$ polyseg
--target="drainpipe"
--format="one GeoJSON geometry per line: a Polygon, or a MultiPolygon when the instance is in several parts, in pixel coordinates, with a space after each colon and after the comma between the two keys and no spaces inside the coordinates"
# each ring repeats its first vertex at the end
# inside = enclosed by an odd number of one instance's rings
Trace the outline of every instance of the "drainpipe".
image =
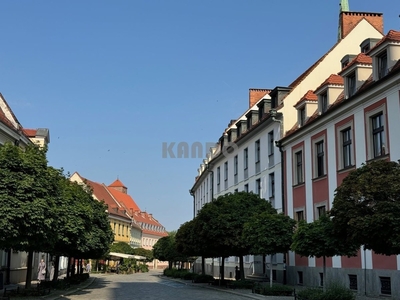
{"type": "Polygon", "coordinates": [[[190,194],[193,198],[193,218],[195,218],[195,195],[192,189],[190,189],[189,192],[190,194]]]}
{"type": "MultiPolygon", "coordinates": [[[[284,215],[286,215],[285,208],[285,201],[284,194],[285,196],[284,173],[285,170],[284,165],[284,153],[282,148],[283,148],[282,144],[280,140],[276,141],[275,142],[276,147],[278,147],[281,155],[281,187],[282,211],[284,215]]],[[[280,135],[282,138],[283,128],[283,123],[282,119],[276,119],[277,113],[277,111],[273,109],[269,111],[272,121],[280,123],[280,135]]],[[[287,284],[287,280],[286,261],[287,253],[283,253],[283,284],[287,284]]]]}

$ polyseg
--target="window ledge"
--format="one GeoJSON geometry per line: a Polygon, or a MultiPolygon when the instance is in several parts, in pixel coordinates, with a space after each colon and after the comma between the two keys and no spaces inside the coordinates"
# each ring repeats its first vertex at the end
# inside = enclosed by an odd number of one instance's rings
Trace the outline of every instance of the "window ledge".
{"type": "Polygon", "coordinates": [[[356,165],[352,165],[338,170],[337,171],[338,174],[350,171],[356,169],[355,166],[356,165]]]}
{"type": "Polygon", "coordinates": [[[317,177],[313,178],[313,182],[319,181],[327,178],[327,174],[317,177]]]}
{"type": "Polygon", "coordinates": [[[297,188],[305,185],[305,182],[300,182],[302,183],[298,183],[292,186],[293,188],[297,188]]]}
{"type": "Polygon", "coordinates": [[[382,160],[388,159],[390,157],[388,152],[387,154],[372,158],[366,161],[368,163],[373,161],[382,160]]]}

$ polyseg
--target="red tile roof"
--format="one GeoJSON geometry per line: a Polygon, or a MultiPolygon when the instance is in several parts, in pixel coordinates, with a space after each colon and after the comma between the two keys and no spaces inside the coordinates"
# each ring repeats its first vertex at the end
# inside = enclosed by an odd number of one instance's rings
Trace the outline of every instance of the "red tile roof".
{"type": "Polygon", "coordinates": [[[123,211],[123,209],[118,209],[118,212],[115,208],[119,206],[118,204],[110,194],[108,191],[106,186],[102,184],[89,180],[85,178],[81,177],[86,183],[87,184],[92,188],[94,196],[99,200],[104,202],[108,207],[108,211],[110,214],[125,218],[125,219],[130,220],[130,219],[123,211]]]}
{"type": "Polygon", "coordinates": [[[389,30],[388,34],[384,37],[372,48],[371,48],[369,52],[370,52],[374,49],[378,47],[382,44],[386,42],[400,42],[400,31],[390,30],[389,30]]]}
{"type": "Polygon", "coordinates": [[[356,64],[372,65],[372,58],[369,56],[363,53],[360,53],[350,62],[349,63],[346,67],[342,69],[339,73],[340,74],[345,70],[356,64]]]}
{"type": "MultiPolygon", "coordinates": [[[[140,211],[140,209],[136,203],[130,195],[124,193],[119,191],[114,188],[109,188],[107,189],[117,201],[122,203],[130,210],[135,211],[140,211]]],[[[131,215],[131,211],[129,212],[131,215]]]]}
{"type": "Polygon", "coordinates": [[[311,90],[309,90],[294,106],[295,107],[302,103],[302,102],[307,101],[312,101],[314,102],[318,100],[318,98],[316,94],[311,90]]]}
{"type": "Polygon", "coordinates": [[[118,179],[116,180],[112,183],[108,186],[110,187],[122,187],[126,188],[126,186],[118,179]]]}
{"type": "Polygon", "coordinates": [[[323,87],[327,85],[344,85],[344,81],[343,77],[336,74],[332,74],[316,89],[315,89],[316,91],[323,87]]]}
{"type": "Polygon", "coordinates": [[[37,129],[26,129],[24,128],[23,130],[24,134],[28,137],[36,137],[37,129]]]}

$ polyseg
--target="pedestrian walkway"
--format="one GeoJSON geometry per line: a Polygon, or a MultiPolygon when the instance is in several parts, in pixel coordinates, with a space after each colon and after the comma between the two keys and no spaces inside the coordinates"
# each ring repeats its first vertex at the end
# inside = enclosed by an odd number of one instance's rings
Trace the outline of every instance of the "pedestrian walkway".
{"type": "MultiPolygon", "coordinates": [[[[10,299],[36,300],[40,299],[53,300],[59,299],[59,298],[76,292],[89,286],[93,283],[96,278],[96,277],[92,276],[84,282],[80,284],[71,286],[70,288],[64,290],[60,290],[52,289],[50,293],[50,294],[42,296],[30,297],[25,297],[21,298],[20,296],[11,296],[10,299]]],[[[25,282],[22,282],[17,284],[5,286],[5,288],[12,286],[14,287],[12,288],[17,288],[17,287],[21,290],[25,288],[25,282]]],[[[32,281],[32,287],[36,287],[37,283],[39,282],[35,281],[32,281]]],[[[3,295],[4,291],[4,289],[0,291],[0,300],[3,295]]],[[[63,275],[57,278],[61,279],[66,276],[65,275],[63,275]]]]}

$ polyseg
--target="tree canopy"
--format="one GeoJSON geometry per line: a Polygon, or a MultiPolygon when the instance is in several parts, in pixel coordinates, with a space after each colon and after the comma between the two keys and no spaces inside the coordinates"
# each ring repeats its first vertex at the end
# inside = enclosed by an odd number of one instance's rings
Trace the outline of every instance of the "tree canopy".
{"type": "Polygon", "coordinates": [[[101,257],[108,252],[109,246],[113,239],[113,234],[108,219],[108,215],[106,206],[93,198],[88,190],[78,184],[70,182],[65,176],[62,171],[48,166],[46,155],[47,149],[32,145],[22,148],[9,143],[0,147],[0,249],[11,249],[28,252],[26,287],[30,287],[33,252],[46,252],[56,255],[72,256],[82,258],[96,258],[101,257]]]}
{"type": "Polygon", "coordinates": [[[243,238],[250,248],[250,254],[257,255],[284,253],[290,250],[291,245],[293,241],[292,238],[296,222],[288,216],[281,214],[272,214],[269,212],[263,212],[252,217],[245,223],[243,233],[243,238]]]}
{"type": "Polygon", "coordinates": [[[343,238],[346,243],[357,243],[359,246],[364,245],[366,249],[372,250],[379,254],[388,255],[395,255],[400,254],[400,166],[398,162],[378,160],[363,165],[359,168],[351,172],[343,181],[336,191],[331,214],[336,235],[343,238]]]}

